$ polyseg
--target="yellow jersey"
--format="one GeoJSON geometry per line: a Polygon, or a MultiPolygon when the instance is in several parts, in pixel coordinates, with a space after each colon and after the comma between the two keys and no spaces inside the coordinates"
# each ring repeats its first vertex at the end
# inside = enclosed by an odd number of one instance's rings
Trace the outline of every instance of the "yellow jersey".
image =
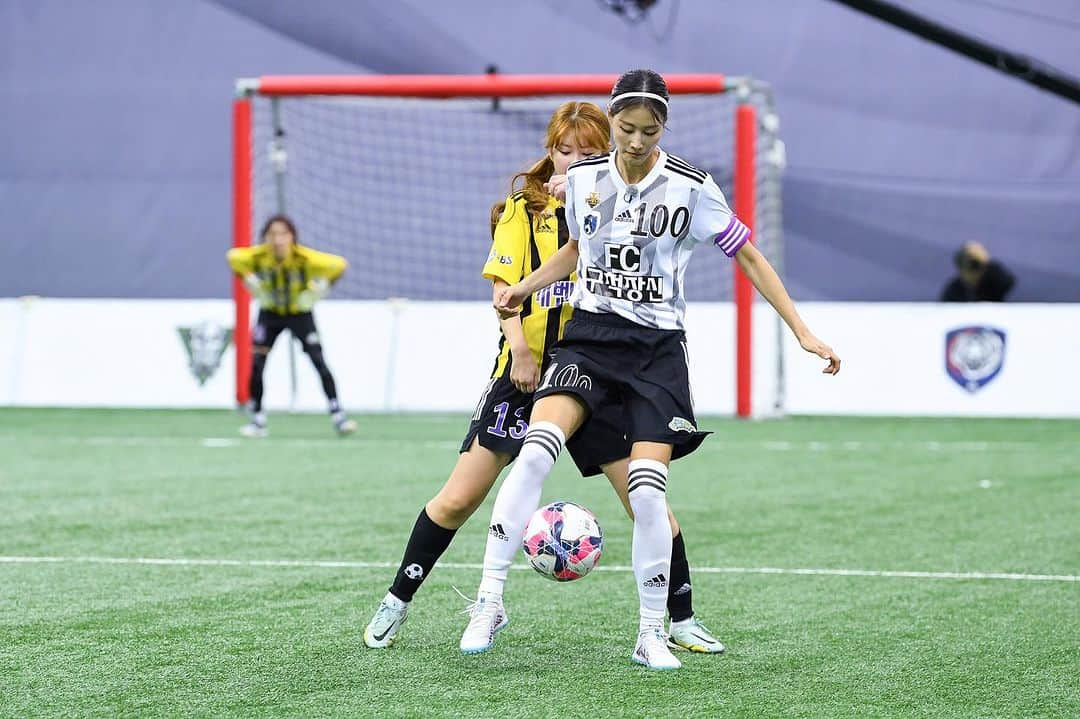
{"type": "MultiPolygon", "coordinates": [[[[523,193],[517,191],[507,198],[503,212],[496,226],[491,250],[481,274],[489,280],[501,279],[508,284],[514,284],[533,272],[570,239],[562,204],[550,197],[547,205],[538,216],[528,211],[523,193]]],[[[524,301],[520,315],[524,336],[537,363],[542,367],[570,317],[573,308],[567,302],[573,289],[576,274],[567,277],[539,290],[524,301]]],[[[492,374],[493,378],[510,375],[510,345],[502,335],[499,342],[499,353],[492,374]]]]}
{"type": "Polygon", "coordinates": [[[298,294],[309,288],[310,281],[321,278],[334,282],[343,274],[347,266],[346,260],[340,256],[315,250],[295,243],[288,257],[280,262],[275,256],[270,244],[261,244],[251,247],[230,249],[227,254],[227,260],[233,272],[242,276],[250,274],[256,275],[263,290],[262,308],[283,315],[302,313],[297,304],[298,294]]]}

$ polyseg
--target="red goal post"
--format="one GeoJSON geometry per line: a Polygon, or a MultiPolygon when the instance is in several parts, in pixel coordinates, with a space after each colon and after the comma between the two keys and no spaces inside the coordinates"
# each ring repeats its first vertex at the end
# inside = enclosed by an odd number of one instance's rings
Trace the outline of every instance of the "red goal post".
{"type": "MultiPolygon", "coordinates": [[[[237,80],[233,109],[233,247],[250,246],[254,233],[253,178],[253,99],[276,98],[312,96],[339,96],[409,98],[507,98],[553,96],[607,96],[618,76],[603,74],[573,75],[483,75],[266,76],[237,80]]],[[[750,100],[753,84],[747,79],[714,74],[670,74],[664,76],[671,95],[737,93],[733,138],[733,205],[737,215],[753,232],[757,205],[758,106],[750,100]]],[[[752,415],[752,329],[753,287],[734,262],[734,268],[736,416],[745,417],[752,415]]],[[[241,405],[247,401],[251,365],[250,298],[242,282],[237,277],[232,284],[235,303],[236,399],[241,405]]]]}

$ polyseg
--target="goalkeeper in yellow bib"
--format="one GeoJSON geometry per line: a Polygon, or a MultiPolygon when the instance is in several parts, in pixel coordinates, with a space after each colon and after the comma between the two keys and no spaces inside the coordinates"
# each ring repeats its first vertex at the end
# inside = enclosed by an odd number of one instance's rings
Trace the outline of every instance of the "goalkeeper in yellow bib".
{"type": "Polygon", "coordinates": [[[346,416],[338,401],[335,381],[326,363],[312,311],[314,305],[344,273],[347,263],[343,257],[315,250],[298,244],[296,226],[287,216],[279,214],[267,219],[260,234],[263,242],[255,247],[229,249],[227,260],[232,271],[242,277],[247,288],[258,301],[261,308],[252,334],[253,356],[250,380],[250,422],[240,430],[247,437],[265,437],[268,433],[266,416],[262,407],[264,371],[267,357],[277,337],[287,328],[298,339],[320,377],[334,427],[339,435],[348,435],[357,429],[357,423],[346,416]]]}

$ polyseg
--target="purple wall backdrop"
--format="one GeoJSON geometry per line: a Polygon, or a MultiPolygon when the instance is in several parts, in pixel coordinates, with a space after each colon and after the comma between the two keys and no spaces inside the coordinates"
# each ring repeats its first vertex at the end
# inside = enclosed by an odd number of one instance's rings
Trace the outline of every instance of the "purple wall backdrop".
{"type": "MultiPolygon", "coordinates": [[[[161,0],[7,0],[0,5],[0,210],[6,222],[0,249],[0,296],[31,294],[70,297],[222,297],[229,291],[221,257],[230,235],[230,99],[234,77],[276,73],[476,73],[492,62],[504,72],[617,72],[642,65],[668,72],[749,73],[775,87],[789,161],[785,184],[786,276],[796,298],[848,300],[934,300],[950,269],[949,255],[961,241],[978,238],[1013,268],[1019,278],[1014,300],[1080,301],[1080,108],[824,0],[662,0],[645,21],[635,25],[586,0],[507,3],[338,0],[270,4],[259,0],[161,0]]],[[[1080,6],[1073,0],[910,0],[906,6],[1080,75],[1080,6]]]]}

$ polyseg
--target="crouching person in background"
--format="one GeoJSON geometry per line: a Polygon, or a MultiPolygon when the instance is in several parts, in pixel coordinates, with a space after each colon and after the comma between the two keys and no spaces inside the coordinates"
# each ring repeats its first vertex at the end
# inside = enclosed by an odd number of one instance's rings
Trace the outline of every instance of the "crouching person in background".
{"type": "Polygon", "coordinates": [[[227,260],[233,272],[242,277],[247,288],[259,302],[260,310],[252,335],[253,349],[250,382],[250,421],[240,430],[246,437],[265,437],[268,433],[266,416],[261,406],[264,390],[263,377],[267,357],[277,337],[287,328],[298,339],[320,377],[334,428],[342,436],[357,430],[357,422],[348,418],[338,402],[335,380],[326,363],[312,311],[314,305],[344,273],[347,266],[344,257],[318,251],[298,244],[296,226],[287,216],[279,214],[267,219],[260,234],[262,242],[254,247],[229,249],[227,260]]]}

